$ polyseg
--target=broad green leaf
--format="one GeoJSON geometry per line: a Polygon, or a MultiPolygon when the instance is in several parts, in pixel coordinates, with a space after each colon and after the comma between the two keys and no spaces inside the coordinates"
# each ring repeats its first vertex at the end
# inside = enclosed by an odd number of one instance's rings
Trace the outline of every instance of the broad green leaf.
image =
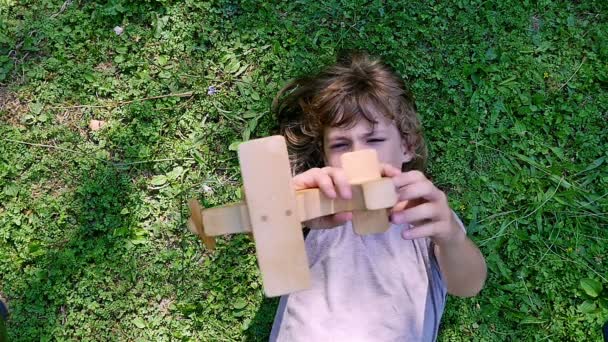
{"type": "Polygon", "coordinates": [[[243,118],[246,119],[255,118],[253,117],[259,116],[257,115],[259,114],[254,111],[249,110],[243,114],[243,118]]]}
{"type": "Polygon", "coordinates": [[[20,189],[18,185],[14,184],[9,184],[4,187],[3,191],[6,196],[12,197],[16,196],[19,192],[20,189]]]}
{"type": "Polygon", "coordinates": [[[229,146],[229,150],[232,151],[237,151],[238,149],[238,145],[242,143],[242,141],[233,141],[229,146]]]}
{"type": "Polygon", "coordinates": [[[167,56],[163,55],[161,55],[157,57],[157,61],[158,65],[163,66],[167,63],[168,59],[167,56]]]}
{"type": "Polygon", "coordinates": [[[233,308],[239,310],[243,309],[244,308],[248,305],[247,301],[241,298],[238,298],[233,304],[233,308]]]}
{"type": "Polygon", "coordinates": [[[240,311],[237,311],[233,312],[233,316],[236,317],[243,317],[246,313],[246,311],[244,310],[240,311]]]}
{"type": "Polygon", "coordinates": [[[486,50],[485,57],[486,55],[486,60],[491,61],[496,59],[497,57],[497,55],[494,49],[492,48],[488,48],[490,49],[486,50]]]}
{"type": "Polygon", "coordinates": [[[226,67],[226,72],[229,73],[236,73],[239,69],[241,66],[240,62],[237,60],[231,60],[229,64],[226,67]]]}
{"type": "Polygon", "coordinates": [[[44,107],[45,106],[41,103],[35,102],[31,103],[29,105],[31,112],[37,115],[41,113],[44,107]]]}
{"type": "Polygon", "coordinates": [[[184,168],[180,166],[178,166],[168,173],[167,174],[168,179],[175,180],[179,178],[184,172],[184,168]]]}
{"type": "Polygon", "coordinates": [[[89,73],[85,73],[83,76],[85,79],[86,80],[90,82],[94,82],[95,80],[95,76],[93,74],[89,73]]]}
{"type": "Polygon", "coordinates": [[[250,65],[246,64],[242,66],[241,67],[237,72],[236,72],[234,76],[238,76],[244,72],[249,66],[250,65]]]}
{"type": "Polygon", "coordinates": [[[598,297],[602,290],[602,285],[599,281],[589,278],[585,278],[580,280],[580,286],[587,294],[588,295],[594,298],[598,297]]]}
{"type": "Polygon", "coordinates": [[[151,181],[151,184],[155,186],[160,186],[166,183],[167,181],[167,177],[164,175],[156,175],[158,176],[154,176],[151,181]]]}
{"type": "Polygon", "coordinates": [[[594,312],[596,309],[597,308],[595,303],[589,300],[587,300],[578,306],[578,310],[583,313],[588,314],[594,312]]]}
{"type": "Polygon", "coordinates": [[[138,317],[133,320],[134,325],[135,325],[137,328],[142,329],[146,327],[146,325],[142,318],[138,317]]]}

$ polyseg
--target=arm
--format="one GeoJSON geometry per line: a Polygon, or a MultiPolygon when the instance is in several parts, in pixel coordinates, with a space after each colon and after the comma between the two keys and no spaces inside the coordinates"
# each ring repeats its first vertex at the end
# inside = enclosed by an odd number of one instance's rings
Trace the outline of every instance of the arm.
{"type": "Polygon", "coordinates": [[[475,244],[467,237],[463,233],[463,237],[449,243],[435,243],[434,250],[444,280],[445,280],[448,292],[453,295],[463,297],[470,297],[476,295],[483,287],[487,274],[485,259],[475,244]]]}
{"type": "Polygon", "coordinates": [[[398,191],[400,202],[392,209],[391,220],[395,223],[409,223],[415,227],[402,232],[405,239],[414,239],[428,237],[434,242],[435,247],[434,251],[449,293],[453,295],[465,297],[473,296],[479,292],[483,286],[487,273],[485,261],[480,251],[466,235],[449,206],[446,195],[440,190],[420,172],[416,171],[403,173],[399,170],[385,165],[382,170],[386,176],[392,177],[398,191]]]}

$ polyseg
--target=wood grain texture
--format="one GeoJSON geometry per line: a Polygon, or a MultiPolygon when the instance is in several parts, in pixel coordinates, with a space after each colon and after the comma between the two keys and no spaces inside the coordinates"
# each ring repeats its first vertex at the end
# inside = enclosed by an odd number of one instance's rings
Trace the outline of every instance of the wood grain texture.
{"type": "Polygon", "coordinates": [[[191,220],[190,224],[189,229],[194,230],[201,240],[206,247],[210,250],[215,250],[216,243],[214,238],[207,235],[204,228],[203,219],[202,208],[199,203],[196,199],[189,200],[189,205],[191,212],[191,217],[189,221],[191,220]]]}
{"type": "Polygon", "coordinates": [[[252,231],[247,205],[243,202],[234,204],[206,209],[203,210],[203,222],[207,235],[214,236],[237,233],[243,233],[252,231]]]}
{"type": "Polygon", "coordinates": [[[369,181],[361,184],[365,205],[365,209],[372,210],[391,208],[397,203],[398,197],[395,186],[391,178],[382,178],[375,180],[369,181]]]}
{"type": "Polygon", "coordinates": [[[267,296],[272,297],[308,288],[310,284],[310,274],[299,217],[295,193],[293,189],[291,172],[284,138],[279,135],[266,138],[252,140],[239,146],[239,156],[249,215],[254,237],[259,266],[262,274],[264,289],[267,296]]]}
{"type": "MultiPolygon", "coordinates": [[[[341,156],[341,160],[342,166],[346,173],[348,179],[351,184],[360,184],[375,180],[381,179],[380,165],[375,150],[362,150],[360,151],[346,153],[341,156]]],[[[372,234],[385,232],[390,227],[390,223],[388,213],[386,209],[378,209],[376,210],[354,210],[352,223],[354,231],[360,235],[372,234]]]]}

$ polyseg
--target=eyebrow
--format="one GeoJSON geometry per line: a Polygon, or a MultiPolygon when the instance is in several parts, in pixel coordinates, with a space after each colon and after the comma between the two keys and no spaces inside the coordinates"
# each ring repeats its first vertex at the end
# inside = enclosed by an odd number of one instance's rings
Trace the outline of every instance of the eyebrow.
{"type": "MultiPolygon", "coordinates": [[[[372,130],[367,132],[366,132],[361,135],[362,138],[368,138],[376,134],[384,134],[386,130],[376,128],[372,130]]],[[[349,138],[340,133],[335,133],[328,138],[328,141],[332,142],[335,141],[342,140],[346,140],[349,138]]]]}

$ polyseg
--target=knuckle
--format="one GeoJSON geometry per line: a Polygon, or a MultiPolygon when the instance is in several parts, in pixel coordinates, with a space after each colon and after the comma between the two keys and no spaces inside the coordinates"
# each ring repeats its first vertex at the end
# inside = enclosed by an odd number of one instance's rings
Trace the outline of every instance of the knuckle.
{"type": "Polygon", "coordinates": [[[332,183],[329,177],[325,175],[326,176],[322,176],[317,179],[317,183],[321,186],[328,186],[332,184],[332,183]]]}
{"type": "Polygon", "coordinates": [[[320,169],[321,171],[322,172],[327,174],[334,173],[336,169],[330,166],[326,166],[320,169]]]}
{"type": "Polygon", "coordinates": [[[438,196],[440,201],[443,202],[447,203],[447,194],[446,196],[445,192],[442,191],[438,189],[436,191],[438,192],[438,196]]]}
{"type": "Polygon", "coordinates": [[[418,170],[415,170],[411,171],[411,173],[414,177],[418,179],[420,178],[424,178],[424,174],[420,171],[418,170]]]}

